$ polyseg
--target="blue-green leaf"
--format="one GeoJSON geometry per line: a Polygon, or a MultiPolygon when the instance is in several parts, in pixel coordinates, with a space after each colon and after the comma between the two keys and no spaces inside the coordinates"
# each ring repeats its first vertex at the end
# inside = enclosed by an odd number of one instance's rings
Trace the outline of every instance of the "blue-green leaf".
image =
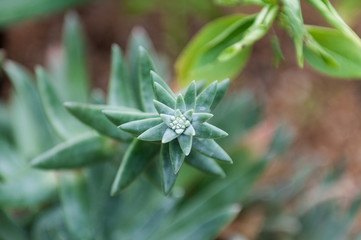
{"type": "Polygon", "coordinates": [[[141,141],[135,139],[129,147],[126,152],[123,158],[115,179],[112,186],[111,194],[114,195],[118,193],[127,186],[138,177],[143,170],[145,170],[148,165],[152,162],[153,158],[159,151],[159,147],[156,145],[147,142],[141,141]]]}
{"type": "Polygon", "coordinates": [[[203,154],[209,157],[228,163],[232,163],[232,161],[228,154],[212,139],[208,139],[194,138],[193,141],[193,148],[203,154]]]}
{"type": "Polygon", "coordinates": [[[171,94],[159,84],[155,82],[154,85],[154,91],[156,99],[169,107],[173,109],[174,109],[176,104],[176,100],[173,94],[171,94]]]}
{"type": "Polygon", "coordinates": [[[173,109],[162,103],[156,100],[153,100],[154,104],[155,107],[158,113],[161,114],[174,115],[175,112],[174,109],[173,109]]]}
{"type": "Polygon", "coordinates": [[[104,110],[102,111],[105,116],[112,122],[116,125],[118,126],[125,123],[133,121],[146,119],[151,118],[155,118],[159,116],[158,114],[154,113],[147,113],[136,111],[135,110],[135,109],[130,110],[125,110],[121,111],[117,110],[104,110]]]}
{"type": "Polygon", "coordinates": [[[183,163],[185,156],[185,155],[179,145],[178,141],[171,141],[169,145],[170,149],[169,150],[174,173],[178,173],[179,170],[183,163]]]}
{"type": "Polygon", "coordinates": [[[0,210],[0,226],[1,224],[0,233],[0,239],[8,240],[6,239],[13,240],[26,240],[27,238],[24,230],[19,227],[15,222],[15,221],[10,218],[3,210],[0,210]]]}
{"type": "Polygon", "coordinates": [[[192,146],[192,138],[194,137],[187,135],[182,134],[178,137],[178,141],[181,148],[183,152],[186,156],[188,156],[191,150],[192,146]]]}
{"type": "Polygon", "coordinates": [[[199,153],[193,151],[186,157],[185,161],[189,164],[200,170],[213,175],[220,177],[225,177],[225,174],[221,167],[216,163],[216,161],[211,158],[199,153]]]}
{"type": "Polygon", "coordinates": [[[138,139],[145,141],[158,141],[162,140],[164,134],[168,127],[165,123],[160,123],[160,124],[148,129],[140,135],[139,134],[138,139]]]}
{"type": "Polygon", "coordinates": [[[209,111],[212,104],[217,91],[217,81],[215,81],[211,84],[198,95],[196,99],[196,112],[205,112],[209,111]]]}
{"type": "Polygon", "coordinates": [[[167,144],[162,144],[161,150],[161,154],[160,158],[161,162],[162,170],[163,177],[162,178],[163,191],[166,195],[169,193],[173,186],[176,180],[177,175],[174,172],[172,165],[172,163],[169,151],[169,145],[167,144]]]}
{"type": "Polygon", "coordinates": [[[196,91],[196,85],[195,81],[192,81],[189,85],[184,95],[184,100],[186,105],[186,109],[189,110],[193,109],[195,108],[196,96],[197,92],[196,91]]]}
{"type": "Polygon", "coordinates": [[[150,118],[146,119],[133,121],[120,125],[119,128],[125,131],[136,135],[140,135],[141,134],[147,130],[163,122],[161,118],[150,118]]]}
{"type": "Polygon", "coordinates": [[[228,78],[218,83],[217,88],[216,94],[214,98],[211,106],[210,109],[212,111],[216,108],[219,103],[224,96],[226,92],[230,82],[230,81],[228,78]]]}
{"type": "Polygon", "coordinates": [[[209,138],[214,139],[228,136],[228,134],[224,131],[208,123],[201,123],[203,124],[195,125],[195,132],[196,130],[195,136],[201,138],[209,138]]]}
{"type": "Polygon", "coordinates": [[[154,98],[153,87],[153,81],[151,78],[151,73],[150,75],[151,70],[154,70],[154,68],[151,60],[148,53],[147,52],[143,47],[139,47],[138,59],[138,67],[140,94],[140,98],[142,106],[142,109],[146,112],[155,112],[155,110],[152,102],[154,98]]]}

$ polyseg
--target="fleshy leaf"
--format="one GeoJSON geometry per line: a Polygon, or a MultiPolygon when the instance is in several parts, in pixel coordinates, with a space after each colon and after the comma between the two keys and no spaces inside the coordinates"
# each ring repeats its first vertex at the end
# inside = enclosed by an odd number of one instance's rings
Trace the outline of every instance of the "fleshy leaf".
{"type": "Polygon", "coordinates": [[[172,122],[171,118],[175,117],[173,115],[161,114],[160,115],[161,119],[170,127],[171,122],[172,122]]]}
{"type": "Polygon", "coordinates": [[[183,152],[186,156],[188,156],[191,150],[192,146],[192,138],[194,137],[182,134],[178,137],[178,141],[181,148],[183,152]]]}
{"type": "Polygon", "coordinates": [[[176,101],[176,109],[178,109],[182,112],[185,112],[186,111],[186,107],[185,102],[182,95],[180,94],[179,94],[176,101]]]}
{"type": "Polygon", "coordinates": [[[161,114],[174,115],[175,111],[171,108],[164,104],[156,100],[153,100],[154,104],[155,107],[158,113],[161,114]]]}
{"type": "Polygon", "coordinates": [[[169,150],[169,145],[167,144],[162,144],[161,151],[161,163],[163,176],[162,180],[163,186],[163,191],[166,195],[169,193],[173,186],[176,180],[177,175],[175,174],[173,169],[170,155],[169,150]]]}
{"type": "Polygon", "coordinates": [[[178,134],[173,130],[169,128],[168,127],[164,134],[162,138],[162,143],[167,143],[178,137],[178,134]]]}
{"type": "Polygon", "coordinates": [[[171,141],[169,145],[170,151],[169,149],[171,159],[174,172],[174,173],[178,173],[179,170],[183,163],[185,156],[185,155],[179,145],[178,141],[171,141]]]}
{"type": "Polygon", "coordinates": [[[140,135],[139,134],[138,139],[145,141],[158,141],[162,140],[163,136],[168,128],[168,126],[164,123],[160,123],[160,124],[153,127],[147,130],[140,135]]]}
{"type": "Polygon", "coordinates": [[[121,50],[118,45],[114,44],[112,45],[111,62],[111,69],[109,85],[108,90],[108,94],[107,103],[111,105],[122,106],[133,106],[134,104],[132,100],[131,91],[127,78],[126,69],[124,65],[124,62],[121,50]]]}
{"type": "Polygon", "coordinates": [[[158,117],[158,114],[154,113],[146,113],[137,111],[134,109],[130,110],[126,110],[122,111],[116,110],[104,110],[102,111],[105,116],[112,122],[117,126],[125,123],[133,121],[146,119],[150,118],[154,118],[158,117]]]}
{"type": "Polygon", "coordinates": [[[155,69],[154,68],[154,67],[148,53],[143,47],[139,47],[138,60],[138,73],[140,92],[140,96],[142,107],[145,112],[155,112],[155,110],[153,104],[154,94],[152,88],[153,90],[153,82],[151,78],[150,71],[155,69]]]}
{"type": "Polygon", "coordinates": [[[196,108],[195,106],[196,112],[207,112],[209,111],[213,101],[216,94],[217,88],[217,81],[215,81],[212,83],[197,96],[196,101],[196,108]]]}
{"type": "Polygon", "coordinates": [[[198,123],[197,124],[206,122],[207,121],[214,116],[212,115],[214,114],[208,113],[194,113],[192,117],[194,123],[198,123]]]}
{"type": "Polygon", "coordinates": [[[86,134],[81,136],[59,144],[53,148],[47,151],[33,159],[31,163],[34,167],[45,169],[61,169],[76,168],[86,166],[94,163],[101,162],[109,160],[109,153],[105,152],[106,143],[104,138],[92,133],[93,134],[86,134]]]}
{"type": "Polygon", "coordinates": [[[128,148],[123,158],[115,179],[112,186],[111,194],[114,195],[118,193],[127,186],[138,177],[143,170],[151,163],[153,156],[154,158],[159,151],[159,148],[155,145],[148,142],[142,141],[135,139],[132,143],[128,148]]]}
{"type": "Polygon", "coordinates": [[[100,133],[115,139],[122,141],[127,141],[132,139],[132,136],[116,127],[102,112],[105,109],[116,109],[119,107],[114,107],[107,105],[95,105],[79,103],[70,102],[66,102],[64,105],[69,111],[71,113],[82,122],[96,130],[100,133]]]}
{"type": "Polygon", "coordinates": [[[190,85],[188,87],[184,95],[184,101],[186,105],[186,109],[188,110],[193,109],[195,108],[196,96],[197,92],[196,91],[196,85],[195,81],[192,81],[190,85]]]}
{"type": "Polygon", "coordinates": [[[175,98],[173,94],[171,94],[164,89],[161,85],[155,82],[154,85],[154,90],[156,97],[156,99],[169,107],[173,109],[175,108],[176,102],[175,98]]]}
{"type": "Polygon", "coordinates": [[[208,139],[194,138],[192,148],[207,156],[228,163],[233,163],[231,158],[229,156],[214,140],[210,139],[208,139]]]}
{"type": "Polygon", "coordinates": [[[38,67],[36,70],[36,74],[37,86],[44,109],[47,116],[52,126],[59,136],[65,139],[69,139],[86,131],[90,129],[82,124],[67,112],[58,96],[50,82],[49,77],[43,68],[38,67]]]}
{"type": "Polygon", "coordinates": [[[216,94],[214,98],[211,106],[210,109],[212,111],[214,110],[224,96],[226,92],[229,85],[230,81],[229,79],[226,79],[217,84],[217,89],[216,94]]]}
{"type": "Polygon", "coordinates": [[[63,82],[58,84],[63,84],[61,88],[61,92],[64,96],[63,100],[69,101],[86,102],[88,99],[88,89],[89,91],[88,80],[87,67],[85,49],[85,43],[82,28],[77,15],[73,11],[66,15],[65,23],[63,31],[63,42],[65,49],[65,58],[66,76],[63,82]]]}
{"type": "Polygon", "coordinates": [[[183,114],[188,120],[192,120],[193,118],[193,114],[194,110],[192,109],[187,111],[183,114]]]}
{"type": "Polygon", "coordinates": [[[225,174],[223,170],[216,162],[216,161],[211,158],[199,153],[193,151],[186,157],[185,161],[189,164],[200,170],[213,175],[221,177],[225,177],[225,174]]]}
{"type": "Polygon", "coordinates": [[[119,128],[125,131],[136,135],[140,135],[141,134],[147,130],[163,122],[161,118],[150,118],[146,119],[133,121],[120,125],[119,128]]]}
{"type": "Polygon", "coordinates": [[[151,78],[153,82],[153,83],[157,83],[163,87],[169,94],[173,95],[173,93],[171,89],[169,87],[167,83],[165,83],[165,82],[156,72],[152,71],[149,73],[151,74],[151,78]]]}
{"type": "Polygon", "coordinates": [[[0,238],[6,240],[4,239],[19,240],[24,240],[28,239],[26,234],[24,230],[17,224],[2,210],[0,210],[0,223],[1,227],[0,232],[0,238]]]}
{"type": "Polygon", "coordinates": [[[195,136],[196,134],[195,130],[191,124],[188,128],[186,128],[183,134],[191,136],[195,136]]]}
{"type": "Polygon", "coordinates": [[[210,138],[212,139],[224,137],[228,136],[228,134],[224,131],[208,123],[201,123],[203,124],[195,125],[196,131],[196,135],[194,136],[201,138],[210,138]]]}

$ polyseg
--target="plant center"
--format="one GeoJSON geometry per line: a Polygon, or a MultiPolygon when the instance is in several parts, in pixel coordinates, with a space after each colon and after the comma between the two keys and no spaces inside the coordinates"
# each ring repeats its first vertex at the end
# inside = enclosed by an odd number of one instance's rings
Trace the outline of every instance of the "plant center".
{"type": "Polygon", "coordinates": [[[190,121],[186,119],[186,117],[184,115],[180,114],[180,115],[171,117],[171,121],[170,125],[171,129],[175,131],[178,135],[179,134],[183,133],[185,129],[189,126],[190,126],[190,121]]]}

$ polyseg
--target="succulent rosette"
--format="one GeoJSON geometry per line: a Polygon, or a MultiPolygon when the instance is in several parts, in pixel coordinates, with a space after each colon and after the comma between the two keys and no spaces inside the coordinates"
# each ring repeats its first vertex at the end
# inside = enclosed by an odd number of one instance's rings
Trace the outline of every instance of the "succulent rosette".
{"type": "MultiPolygon", "coordinates": [[[[152,71],[151,76],[154,97],[153,104],[154,109],[152,109],[148,112],[141,112],[137,109],[115,110],[104,110],[103,113],[122,130],[136,137],[132,144],[128,155],[126,154],[125,158],[133,154],[132,148],[137,149],[141,142],[147,142],[149,147],[149,154],[153,156],[160,151],[159,161],[153,159],[148,161],[155,161],[155,169],[161,169],[162,174],[161,184],[165,193],[169,192],[174,184],[177,175],[183,163],[185,162],[201,170],[214,175],[220,176],[224,176],[224,172],[218,165],[216,160],[228,163],[232,163],[231,159],[225,151],[216,143],[214,139],[225,137],[229,134],[207,122],[214,116],[210,112],[214,109],[224,94],[230,81],[226,80],[219,83],[215,81],[198,94],[196,83],[194,81],[181,93],[175,95],[168,86],[156,73],[152,71]]],[[[117,176],[118,180],[117,183],[124,182],[124,184],[117,184],[113,185],[113,191],[114,193],[128,184],[127,177],[134,167],[134,163],[130,164],[123,160],[117,176]]],[[[129,161],[137,161],[135,156],[133,160],[129,159],[129,161]]]]}

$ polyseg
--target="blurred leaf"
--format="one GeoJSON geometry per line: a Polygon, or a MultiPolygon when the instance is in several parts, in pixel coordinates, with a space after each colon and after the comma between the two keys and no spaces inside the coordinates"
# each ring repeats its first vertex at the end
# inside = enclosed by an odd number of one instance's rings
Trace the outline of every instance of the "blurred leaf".
{"type": "Polygon", "coordinates": [[[68,101],[87,102],[89,98],[88,93],[89,89],[88,80],[85,46],[85,42],[81,25],[78,18],[77,14],[75,12],[71,12],[66,15],[65,20],[63,31],[63,43],[65,50],[65,70],[66,74],[65,78],[60,84],[61,88],[60,93],[63,101],[68,101]]]}
{"type": "Polygon", "coordinates": [[[101,134],[122,141],[128,141],[132,139],[131,135],[123,131],[118,128],[103,114],[103,110],[118,110],[127,109],[119,107],[106,105],[95,105],[79,103],[70,102],[66,102],[65,105],[66,109],[77,118],[84,123],[89,126],[96,130],[101,134]]]}
{"type": "Polygon", "coordinates": [[[45,70],[39,67],[36,70],[36,76],[38,89],[42,102],[45,112],[48,118],[54,129],[57,131],[58,135],[64,139],[69,139],[84,132],[89,129],[82,124],[78,121],[66,111],[62,103],[56,93],[45,70]]]}
{"type": "Polygon", "coordinates": [[[28,157],[32,157],[39,153],[52,147],[57,141],[56,137],[49,124],[42,107],[40,99],[32,82],[32,78],[28,72],[21,66],[11,61],[6,61],[4,65],[5,71],[9,77],[15,89],[16,95],[12,97],[11,116],[11,120],[13,124],[13,128],[12,128],[16,144],[24,155],[28,157]]]}
{"type": "Polygon", "coordinates": [[[215,160],[199,153],[193,151],[193,152],[189,153],[191,154],[185,158],[185,161],[189,164],[200,170],[213,175],[220,177],[225,177],[225,174],[221,167],[217,164],[215,160]]]}
{"type": "Polygon", "coordinates": [[[153,113],[135,112],[133,108],[132,110],[134,111],[124,111],[108,110],[104,110],[102,111],[105,116],[116,125],[118,126],[125,123],[138,120],[142,120],[150,118],[155,118],[159,116],[159,114],[155,113],[153,113]]]}
{"type": "Polygon", "coordinates": [[[245,5],[252,4],[261,5],[265,5],[265,2],[267,1],[259,0],[214,0],[215,3],[220,5],[229,6],[245,5]]]}
{"type": "Polygon", "coordinates": [[[59,169],[76,168],[86,166],[95,163],[99,162],[103,162],[109,160],[109,151],[106,140],[102,137],[93,133],[88,133],[72,139],[57,145],[53,148],[43,153],[32,160],[31,164],[35,167],[45,169],[59,169]]]}
{"type": "Polygon", "coordinates": [[[170,155],[170,151],[169,144],[162,144],[161,147],[161,153],[160,158],[162,170],[162,179],[163,193],[167,195],[168,195],[174,184],[176,180],[177,175],[174,172],[170,155]]]}
{"type": "Polygon", "coordinates": [[[222,81],[217,84],[217,89],[216,94],[214,98],[211,106],[210,109],[212,111],[216,108],[219,103],[226,93],[227,90],[230,82],[230,81],[228,78],[222,81]]]}
{"type": "MultiPolygon", "coordinates": [[[[274,64],[276,68],[279,66],[280,61],[284,60],[284,57],[280,46],[279,41],[276,35],[273,35],[271,39],[271,43],[274,56],[274,64]]],[[[302,59],[303,57],[303,51],[302,53],[302,59]]]]}
{"type": "Polygon", "coordinates": [[[352,41],[346,37],[340,32],[338,30],[313,26],[307,26],[306,30],[319,46],[320,50],[318,51],[314,49],[316,47],[310,42],[306,41],[304,51],[306,61],[315,69],[320,72],[334,77],[345,78],[361,78],[361,68],[359,67],[361,62],[361,48],[352,41]]]}
{"type": "Polygon", "coordinates": [[[123,158],[115,179],[112,186],[111,194],[114,195],[118,193],[123,189],[129,185],[135,178],[139,176],[142,171],[150,164],[154,156],[159,152],[159,148],[157,145],[147,142],[140,141],[135,139],[129,147],[126,152],[123,158]]]}
{"type": "Polygon", "coordinates": [[[72,236],[76,239],[93,239],[96,223],[94,217],[92,214],[88,190],[86,185],[85,180],[81,174],[66,173],[62,173],[60,177],[60,197],[64,214],[65,222],[68,229],[72,236]]]}
{"type": "Polygon", "coordinates": [[[295,47],[298,65],[303,68],[303,44],[304,26],[301,11],[300,0],[282,0],[283,6],[282,11],[284,19],[283,19],[285,27],[292,39],[295,47]]]}
{"type": "Polygon", "coordinates": [[[252,25],[256,16],[234,15],[220,18],[206,25],[192,40],[178,58],[176,64],[176,69],[178,80],[181,86],[185,86],[193,80],[204,80],[209,83],[215,80],[234,77],[242,68],[246,62],[251,49],[247,47],[242,51],[238,52],[235,56],[225,61],[221,61],[218,57],[223,50],[232,45],[244,37],[248,28],[252,25]]]}
{"type": "Polygon", "coordinates": [[[30,0],[32,1],[24,0],[2,0],[1,4],[0,13],[0,28],[3,28],[11,24],[31,18],[40,17],[38,16],[48,15],[55,12],[61,11],[69,7],[82,3],[88,2],[91,0],[54,0],[50,1],[46,0],[30,0]]]}
{"type": "Polygon", "coordinates": [[[151,60],[149,55],[146,50],[142,47],[139,47],[138,60],[139,87],[140,101],[141,99],[142,109],[146,112],[155,112],[154,106],[152,101],[155,99],[153,91],[153,83],[151,77],[151,71],[155,71],[151,60]]]}
{"type": "Polygon", "coordinates": [[[1,225],[0,232],[0,239],[7,240],[25,240],[27,239],[24,231],[2,210],[0,210],[0,227],[1,225]]]}
{"type": "Polygon", "coordinates": [[[134,105],[132,93],[129,84],[127,72],[121,50],[120,50],[119,46],[114,44],[112,47],[111,68],[110,81],[108,87],[108,98],[107,103],[111,105],[133,107],[134,105]]]}

